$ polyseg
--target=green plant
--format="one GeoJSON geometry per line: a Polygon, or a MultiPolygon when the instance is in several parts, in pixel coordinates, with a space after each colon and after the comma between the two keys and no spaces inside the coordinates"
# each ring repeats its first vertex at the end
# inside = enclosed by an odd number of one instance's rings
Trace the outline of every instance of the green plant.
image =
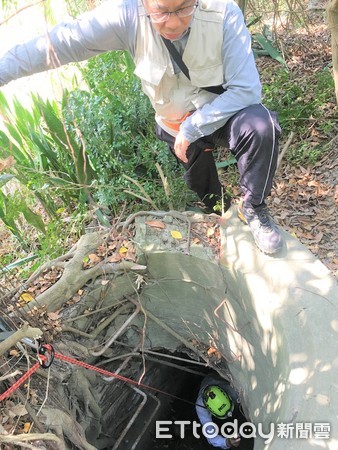
{"type": "Polygon", "coordinates": [[[92,181],[93,170],[83,148],[65,128],[56,102],[44,101],[38,96],[32,95],[33,107],[31,111],[23,107],[18,99],[14,98],[12,108],[10,107],[3,94],[0,92],[0,111],[4,119],[6,131],[0,131],[0,157],[4,159],[11,155],[15,160],[15,165],[10,169],[19,181],[34,193],[43,205],[49,215],[53,216],[58,206],[57,198],[66,203],[72,199],[87,200],[89,196],[87,185],[92,181]],[[53,188],[48,190],[48,186],[53,188]]]}
{"type": "Polygon", "coordinates": [[[314,145],[314,146],[309,143],[304,142],[299,144],[296,144],[290,148],[288,155],[288,160],[291,161],[294,165],[315,164],[319,160],[322,155],[323,151],[322,147],[319,145],[314,145]]]}
{"type": "Polygon", "coordinates": [[[316,162],[322,153],[322,146],[316,135],[320,134],[322,139],[327,138],[331,138],[337,125],[337,118],[334,111],[333,104],[333,82],[331,72],[326,68],[299,81],[295,74],[282,68],[273,70],[275,71],[265,76],[271,81],[268,83],[263,83],[264,104],[272,110],[277,111],[283,133],[286,137],[293,131],[301,144],[293,145],[287,153],[287,158],[296,164],[305,162],[312,163],[316,162]],[[315,139],[311,140],[314,135],[315,139]]]}
{"type": "Polygon", "coordinates": [[[142,93],[139,80],[133,75],[133,63],[128,53],[118,52],[110,52],[89,60],[83,71],[83,75],[89,86],[89,91],[75,90],[69,94],[64,104],[64,117],[66,118],[67,128],[74,131],[74,122],[81,131],[87,152],[96,171],[94,200],[98,203],[109,207],[114,214],[119,214],[122,204],[127,204],[130,211],[144,208],[144,199],[146,194],[160,208],[168,208],[168,199],[155,163],[160,165],[170,186],[171,200],[177,208],[183,204],[184,184],[181,177],[182,171],[176,164],[175,160],[169,152],[166,145],[156,139],[154,113],[146,96],[142,93]],[[138,183],[144,189],[144,193],[129,179],[125,175],[138,183]]]}
{"type": "MultiPolygon", "coordinates": [[[[94,203],[91,192],[91,185],[94,181],[95,173],[84,147],[83,141],[79,130],[70,131],[66,129],[60,110],[56,102],[43,99],[37,95],[32,95],[33,106],[31,110],[23,107],[18,99],[13,98],[13,106],[9,105],[4,95],[0,92],[0,111],[2,115],[5,129],[0,131],[0,159],[6,160],[11,157],[14,162],[8,170],[7,177],[15,176],[16,180],[33,194],[50,218],[56,218],[59,206],[65,206],[70,208],[76,203],[85,205],[94,203]]],[[[27,222],[43,232],[43,220],[29,208],[24,198],[18,198],[18,191],[14,194],[7,195],[0,193],[0,218],[23,244],[20,232],[15,224],[19,214],[23,214],[27,222]]],[[[96,208],[96,214],[101,222],[107,224],[107,221],[100,210],[96,208]]]]}

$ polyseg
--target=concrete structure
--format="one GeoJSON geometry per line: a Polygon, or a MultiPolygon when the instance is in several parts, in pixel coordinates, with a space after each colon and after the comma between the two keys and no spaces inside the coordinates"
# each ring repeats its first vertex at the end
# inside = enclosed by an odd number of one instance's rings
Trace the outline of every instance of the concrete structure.
{"type": "Polygon", "coordinates": [[[151,322],[157,321],[156,327],[162,327],[163,333],[156,333],[156,345],[176,351],[178,342],[182,342],[208,361],[208,356],[202,348],[215,347],[226,362],[235,386],[241,393],[247,417],[258,427],[254,450],[302,449],[310,450],[321,449],[336,450],[338,446],[338,292],[336,280],[323,265],[296,239],[284,232],[285,246],[278,256],[271,257],[262,253],[255,247],[249,228],[238,220],[235,209],[231,209],[221,220],[222,250],[220,261],[215,261],[209,254],[191,246],[190,255],[179,249],[168,250],[168,243],[162,243],[152,235],[147,235],[151,230],[138,220],[136,239],[152,279],[143,288],[140,299],[149,319],[147,327],[151,331],[151,322]],[[259,436],[258,425],[263,423],[263,432],[274,437],[271,442],[259,436]],[[277,436],[282,432],[284,437],[277,436]]]}
{"type": "Polygon", "coordinates": [[[337,281],[320,261],[296,239],[284,232],[286,246],[277,257],[266,256],[255,248],[248,227],[239,223],[234,210],[226,214],[223,220],[223,264],[228,268],[225,272],[232,300],[227,317],[229,312],[239,333],[227,328],[227,338],[231,350],[241,356],[229,369],[243,389],[250,418],[255,422],[271,423],[312,424],[330,423],[330,439],[311,438],[286,440],[277,438],[266,448],[258,439],[255,448],[287,449],[338,449],[338,294],[337,281]]]}

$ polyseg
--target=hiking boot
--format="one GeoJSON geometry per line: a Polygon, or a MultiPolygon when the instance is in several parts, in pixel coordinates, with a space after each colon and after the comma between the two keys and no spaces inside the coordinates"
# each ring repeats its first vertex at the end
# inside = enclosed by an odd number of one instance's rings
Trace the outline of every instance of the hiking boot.
{"type": "Polygon", "coordinates": [[[249,204],[241,202],[238,207],[238,216],[243,222],[248,224],[249,226],[257,246],[262,252],[269,254],[273,254],[282,248],[283,242],[282,237],[278,228],[269,214],[265,204],[254,208],[249,204]]]}

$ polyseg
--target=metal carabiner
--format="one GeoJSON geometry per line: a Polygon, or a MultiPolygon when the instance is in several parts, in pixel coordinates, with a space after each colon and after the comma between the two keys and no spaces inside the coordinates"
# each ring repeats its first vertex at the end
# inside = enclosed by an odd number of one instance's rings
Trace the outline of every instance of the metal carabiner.
{"type": "Polygon", "coordinates": [[[55,353],[53,346],[49,344],[43,344],[39,341],[39,348],[37,352],[38,358],[40,354],[41,355],[42,355],[47,359],[43,360],[39,357],[40,364],[42,368],[49,368],[53,362],[55,353]]]}

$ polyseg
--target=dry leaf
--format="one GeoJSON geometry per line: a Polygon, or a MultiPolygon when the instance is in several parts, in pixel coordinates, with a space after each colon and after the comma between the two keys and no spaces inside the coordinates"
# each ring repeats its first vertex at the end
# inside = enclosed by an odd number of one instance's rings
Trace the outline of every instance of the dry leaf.
{"type": "Polygon", "coordinates": [[[58,312],[49,312],[51,313],[47,313],[47,315],[49,318],[49,319],[54,321],[60,319],[60,316],[58,312]]]}
{"type": "Polygon", "coordinates": [[[108,262],[112,263],[121,261],[121,256],[119,255],[113,255],[108,258],[108,262]]]}
{"type": "Polygon", "coordinates": [[[10,156],[5,159],[4,160],[0,159],[0,172],[9,168],[15,164],[15,160],[13,156],[10,156]]]}
{"type": "Polygon", "coordinates": [[[323,232],[319,232],[315,237],[315,242],[319,243],[322,239],[324,235],[324,234],[323,232]]]}
{"type": "Polygon", "coordinates": [[[12,417],[21,416],[23,416],[27,414],[27,412],[26,407],[22,404],[19,404],[15,405],[10,408],[9,407],[9,412],[12,417]]]}
{"type": "Polygon", "coordinates": [[[110,280],[102,280],[101,282],[101,286],[102,285],[104,286],[108,284],[110,280]]]}
{"type": "Polygon", "coordinates": [[[219,351],[216,349],[212,347],[210,347],[207,352],[207,353],[209,357],[213,357],[219,360],[220,358],[221,360],[221,355],[219,351]]]}
{"type": "Polygon", "coordinates": [[[164,229],[165,227],[165,226],[162,222],[154,220],[150,221],[146,221],[145,223],[150,226],[152,227],[164,229]]]}
{"type": "Polygon", "coordinates": [[[49,285],[45,285],[47,286],[43,286],[40,290],[40,293],[42,293],[48,289],[49,289],[50,286],[49,285]]]}
{"type": "Polygon", "coordinates": [[[91,265],[95,265],[101,261],[101,259],[95,254],[93,253],[88,255],[89,260],[89,264],[91,265]]]}
{"type": "Polygon", "coordinates": [[[174,230],[172,231],[171,232],[171,236],[175,239],[182,239],[182,234],[178,231],[174,230]]]}

